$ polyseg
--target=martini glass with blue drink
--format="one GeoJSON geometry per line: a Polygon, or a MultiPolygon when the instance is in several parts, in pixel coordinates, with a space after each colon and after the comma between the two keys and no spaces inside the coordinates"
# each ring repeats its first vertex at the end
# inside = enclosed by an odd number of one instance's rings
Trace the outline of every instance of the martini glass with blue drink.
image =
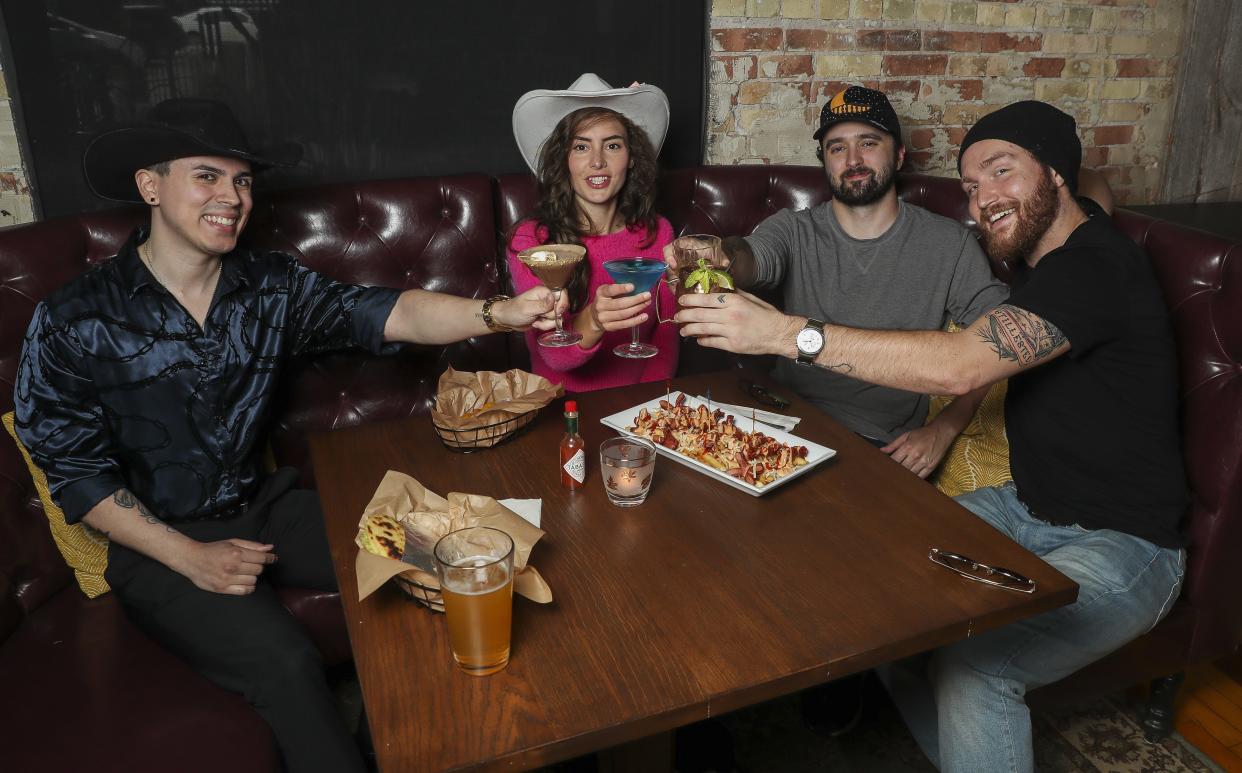
{"type": "MultiPolygon", "coordinates": [[[[653,289],[664,275],[668,265],[662,260],[636,257],[605,261],[603,267],[616,284],[633,284],[634,290],[627,294],[633,296],[653,289]]],[[[639,341],[639,326],[635,325],[631,330],[631,343],[616,346],[612,352],[619,357],[634,359],[643,359],[653,357],[659,353],[658,347],[639,341]]]]}

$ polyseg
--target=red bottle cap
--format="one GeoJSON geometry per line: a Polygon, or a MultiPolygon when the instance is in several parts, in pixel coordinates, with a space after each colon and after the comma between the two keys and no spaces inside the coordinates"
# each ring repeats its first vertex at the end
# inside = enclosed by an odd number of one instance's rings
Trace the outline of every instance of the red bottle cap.
{"type": "Polygon", "coordinates": [[[564,405],[565,412],[577,412],[577,404],[575,400],[567,400],[564,405]]]}

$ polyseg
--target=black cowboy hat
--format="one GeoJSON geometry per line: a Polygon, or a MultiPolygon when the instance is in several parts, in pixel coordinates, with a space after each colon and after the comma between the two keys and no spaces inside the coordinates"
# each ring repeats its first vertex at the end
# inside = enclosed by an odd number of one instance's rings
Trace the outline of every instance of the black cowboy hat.
{"type": "Polygon", "coordinates": [[[218,101],[198,98],[177,98],[163,101],[153,107],[146,122],[121,126],[104,131],[92,139],[83,155],[83,166],[87,183],[95,194],[106,199],[128,202],[142,202],[133,176],[137,170],[180,158],[195,156],[218,156],[241,159],[250,162],[255,173],[274,166],[291,166],[301,159],[301,147],[293,143],[285,143],[270,149],[252,150],[238,121],[228,106],[218,101]]]}

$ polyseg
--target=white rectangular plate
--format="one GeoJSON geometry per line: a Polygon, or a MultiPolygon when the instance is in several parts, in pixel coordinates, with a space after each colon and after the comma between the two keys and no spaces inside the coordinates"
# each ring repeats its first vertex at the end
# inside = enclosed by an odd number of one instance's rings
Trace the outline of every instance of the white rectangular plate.
{"type": "MultiPolygon", "coordinates": [[[[684,455],[672,449],[656,444],[658,452],[671,459],[708,475],[754,496],[760,496],[797,478],[836,454],[835,450],[806,440],[784,431],[761,424],[756,424],[755,428],[767,436],[793,446],[805,446],[808,450],[807,464],[795,468],[793,472],[762,487],[747,483],[696,459],[684,455]]],[[[666,398],[661,397],[602,418],[601,423],[625,435],[639,437],[628,428],[634,425],[641,409],[645,408],[654,415],[659,409],[659,402],[666,398]]],[[[747,431],[751,431],[751,420],[743,413],[724,411],[725,415],[733,415],[736,427],[747,431]]],[[[699,404],[707,405],[706,401],[687,395],[686,405],[695,409],[699,404]]],[[[674,400],[678,393],[673,392],[674,400]]]]}

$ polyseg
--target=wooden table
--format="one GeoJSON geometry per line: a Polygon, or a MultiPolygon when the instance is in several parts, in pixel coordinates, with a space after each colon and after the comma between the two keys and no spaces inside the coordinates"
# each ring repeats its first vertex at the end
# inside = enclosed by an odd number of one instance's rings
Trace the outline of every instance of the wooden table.
{"type": "MultiPolygon", "coordinates": [[[[559,403],[544,410],[527,434],[497,448],[463,456],[443,448],[426,417],[317,434],[310,442],[330,542],[378,761],[385,773],[466,768],[526,769],[642,738],[936,647],[1073,601],[1078,589],[1074,583],[802,400],[788,411],[803,418],[795,434],[839,450],[836,458],[762,497],[753,497],[663,457],[659,459],[649,499],[643,506],[624,510],[609,505],[599,478],[597,446],[614,433],[597,420],[659,395],[664,385],[644,384],[578,396],[581,428],[588,450],[588,486],[572,494],[559,487],[556,449],[564,428],[559,403]],[[506,670],[485,678],[465,676],[452,663],[444,620],[387,587],[359,603],[354,571],[356,523],[386,469],[407,473],[443,496],[451,491],[543,500],[543,537],[530,558],[549,583],[556,599],[544,607],[515,596],[512,660],[506,670]],[[1032,596],[969,582],[927,560],[933,546],[1015,570],[1038,581],[1032,596]]],[[[710,385],[717,400],[748,405],[734,372],[675,380],[674,387],[699,395],[710,385]]]]}

